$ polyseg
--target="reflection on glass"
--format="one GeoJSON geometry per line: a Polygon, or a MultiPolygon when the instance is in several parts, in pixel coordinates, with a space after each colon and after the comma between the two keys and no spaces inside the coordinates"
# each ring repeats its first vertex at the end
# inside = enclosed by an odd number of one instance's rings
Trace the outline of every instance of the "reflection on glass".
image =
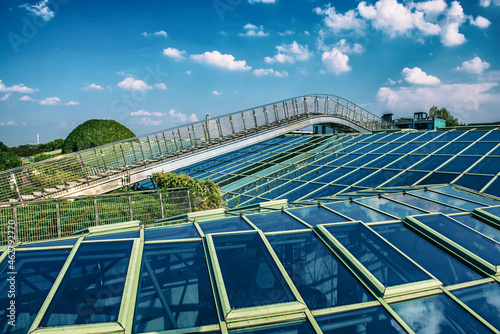
{"type": "Polygon", "coordinates": [[[392,286],[432,279],[428,275],[370,230],[364,224],[358,223],[347,223],[345,224],[336,224],[325,227],[352,255],[385,286],[392,286]]]}
{"type": "Polygon", "coordinates": [[[353,219],[362,221],[366,223],[380,221],[393,220],[394,218],[376,211],[360,205],[354,202],[340,202],[334,203],[325,205],[325,206],[353,219]]]}
{"type": "Polygon", "coordinates": [[[290,230],[295,230],[308,228],[295,219],[283,212],[279,211],[280,212],[274,212],[262,214],[254,215],[250,215],[246,217],[260,229],[265,232],[283,231],[290,230]]]}
{"type": "Polygon", "coordinates": [[[153,332],[171,329],[187,328],[218,323],[216,308],[210,282],[204,250],[201,241],[160,244],[145,244],[143,255],[143,269],[141,274],[134,325],[135,332],[153,332]]]}
{"type": "Polygon", "coordinates": [[[412,205],[427,211],[432,212],[441,212],[446,214],[451,213],[456,213],[462,211],[440,204],[430,201],[421,198],[415,197],[409,194],[403,195],[405,194],[397,194],[395,195],[390,195],[386,197],[411,205],[412,205]]]}
{"type": "Polygon", "coordinates": [[[278,257],[288,273],[299,292],[309,308],[314,310],[323,308],[369,301],[374,300],[362,286],[337,259],[319,240],[312,232],[274,235],[267,237],[278,257]]]}
{"type": "Polygon", "coordinates": [[[58,249],[54,250],[15,252],[14,263],[14,270],[10,268],[9,258],[7,257],[0,266],[0,333],[27,333],[29,328],[43,303],[59,273],[71,249],[58,249]],[[11,287],[12,282],[14,285],[15,296],[10,295],[11,287]],[[12,311],[8,309],[14,308],[14,319],[10,317],[12,311]],[[13,271],[17,272],[13,280],[10,272],[13,271]],[[16,326],[13,326],[8,323],[13,319],[16,326]],[[10,304],[12,300],[15,302],[14,307],[10,304]]]}
{"type": "Polygon", "coordinates": [[[415,333],[431,333],[435,334],[446,333],[492,333],[468,313],[444,294],[440,294],[435,296],[402,302],[390,305],[394,310],[408,325],[415,333]]]}
{"type": "Polygon", "coordinates": [[[175,226],[160,228],[145,229],[144,235],[145,241],[162,240],[171,240],[180,239],[195,238],[199,238],[200,236],[196,228],[192,223],[187,225],[175,226]]]}
{"type": "Polygon", "coordinates": [[[214,235],[213,239],[229,302],[232,308],[239,308],[274,304],[294,301],[296,300],[274,261],[271,257],[262,240],[257,233],[246,233],[242,234],[222,235],[214,235]]]}
{"type": "Polygon", "coordinates": [[[228,232],[241,231],[245,231],[252,230],[252,228],[245,220],[240,217],[231,218],[223,219],[215,221],[202,222],[199,224],[204,234],[215,233],[228,232]]]}
{"type": "Polygon", "coordinates": [[[445,285],[455,284],[473,280],[481,279],[481,276],[445,252],[431,243],[420,237],[407,228],[401,223],[394,223],[390,224],[376,225],[370,227],[411,258],[437,278],[445,285]]]}
{"type": "Polygon", "coordinates": [[[373,333],[396,334],[401,334],[406,333],[396,321],[391,317],[387,311],[380,306],[372,307],[338,313],[317,317],[316,320],[318,323],[324,334],[342,334],[346,333],[365,334],[373,333]]]}
{"type": "Polygon", "coordinates": [[[373,197],[369,198],[365,198],[356,201],[362,203],[379,210],[389,213],[398,217],[403,218],[407,216],[414,215],[423,214],[424,212],[386,199],[384,198],[373,197]]]}
{"type": "Polygon", "coordinates": [[[410,192],[413,194],[433,200],[458,207],[466,210],[471,211],[481,205],[477,204],[466,200],[448,196],[434,192],[430,191],[420,191],[410,192]]]}
{"type": "Polygon", "coordinates": [[[33,244],[25,244],[17,247],[16,249],[21,248],[25,248],[44,247],[48,247],[67,246],[71,246],[75,244],[78,239],[74,238],[75,239],[69,239],[53,241],[45,242],[41,242],[33,244]]]}
{"type": "Polygon", "coordinates": [[[276,333],[291,334],[304,334],[315,333],[314,329],[311,326],[308,321],[303,321],[295,323],[290,324],[290,323],[279,325],[269,326],[257,328],[241,329],[237,330],[229,331],[229,333],[240,334],[251,334],[255,333],[262,334],[272,334],[276,333]]]}
{"type": "Polygon", "coordinates": [[[96,323],[117,322],[133,241],[119,241],[112,242],[82,243],[79,248],[41,322],[41,327],[61,326],[96,323]]]}
{"type": "Polygon", "coordinates": [[[325,224],[339,222],[344,222],[349,220],[345,218],[324,208],[316,206],[312,206],[310,207],[304,207],[302,208],[289,210],[289,212],[311,225],[315,226],[319,224],[325,224]]]}
{"type": "Polygon", "coordinates": [[[492,325],[498,329],[500,329],[500,284],[493,282],[452,291],[452,293],[469,307],[492,325]]]}
{"type": "Polygon", "coordinates": [[[466,227],[442,214],[437,214],[433,215],[414,217],[420,222],[446,237],[480,257],[494,265],[500,265],[500,244],[481,235],[467,227],[466,227]]]}
{"type": "Polygon", "coordinates": [[[469,227],[499,242],[500,242],[500,230],[494,227],[480,221],[474,218],[470,213],[466,215],[462,215],[450,216],[455,220],[456,220],[469,227]]]}
{"type": "Polygon", "coordinates": [[[500,203],[492,201],[479,197],[473,195],[468,193],[461,192],[457,190],[450,186],[443,186],[445,187],[432,188],[432,191],[434,191],[450,195],[457,196],[461,198],[476,202],[481,203],[485,206],[490,205],[499,205],[500,203]]]}

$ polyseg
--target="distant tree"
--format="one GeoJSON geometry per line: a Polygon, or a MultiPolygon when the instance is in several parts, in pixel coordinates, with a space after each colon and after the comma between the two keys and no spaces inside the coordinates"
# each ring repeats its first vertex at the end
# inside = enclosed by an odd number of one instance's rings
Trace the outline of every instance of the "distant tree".
{"type": "Polygon", "coordinates": [[[4,144],[4,143],[0,141],[0,170],[4,170],[14,168],[20,166],[21,164],[19,160],[17,155],[11,151],[11,149],[4,144]]]}
{"type": "Polygon", "coordinates": [[[125,139],[136,137],[133,132],[123,125],[113,120],[105,120],[93,119],[85,122],[76,127],[67,137],[64,142],[63,153],[69,153],[86,149],[125,139]]]}
{"type": "Polygon", "coordinates": [[[429,110],[429,116],[439,118],[445,120],[445,125],[448,127],[453,126],[457,126],[461,125],[456,117],[452,116],[450,112],[445,108],[438,109],[437,106],[432,106],[429,110]]]}

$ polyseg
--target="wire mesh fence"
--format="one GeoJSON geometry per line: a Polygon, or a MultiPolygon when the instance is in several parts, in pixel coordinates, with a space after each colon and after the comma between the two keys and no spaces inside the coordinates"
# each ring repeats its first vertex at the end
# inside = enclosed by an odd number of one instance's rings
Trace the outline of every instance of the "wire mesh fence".
{"type": "Polygon", "coordinates": [[[27,242],[66,237],[89,227],[116,223],[133,220],[138,220],[145,224],[150,224],[157,220],[187,213],[191,211],[191,202],[189,196],[189,192],[187,188],[172,189],[96,196],[67,199],[35,201],[22,204],[11,204],[0,207],[0,245],[8,244],[8,233],[9,225],[14,225],[18,242],[27,242]]]}
{"type": "Polygon", "coordinates": [[[128,171],[164,161],[172,157],[191,152],[253,133],[266,130],[312,116],[331,115],[348,120],[368,130],[390,129],[392,125],[384,121],[379,117],[352,103],[339,97],[330,95],[308,95],[222,116],[218,118],[209,119],[156,133],[117,142],[86,150],[60,156],[50,159],[9,170],[0,172],[0,202],[13,201],[26,201],[63,195],[69,191],[100,182],[109,178],[126,177],[128,171]]]}

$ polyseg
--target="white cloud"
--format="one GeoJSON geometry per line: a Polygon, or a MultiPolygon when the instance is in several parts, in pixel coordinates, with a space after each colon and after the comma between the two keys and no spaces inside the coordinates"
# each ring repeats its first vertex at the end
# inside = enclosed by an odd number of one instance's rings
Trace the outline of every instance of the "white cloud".
{"type": "Polygon", "coordinates": [[[28,87],[21,83],[20,84],[9,87],[7,87],[0,79],[0,92],[7,93],[19,93],[30,94],[34,92],[38,91],[38,89],[33,89],[28,87]]]}
{"type": "Polygon", "coordinates": [[[8,93],[6,94],[0,98],[0,101],[5,101],[9,100],[10,95],[12,94],[10,93],[8,93]]]}
{"type": "Polygon", "coordinates": [[[485,7],[485,8],[490,6],[491,2],[491,0],[480,0],[480,6],[485,7]]]}
{"type": "Polygon", "coordinates": [[[11,126],[15,126],[18,124],[14,121],[7,121],[9,122],[1,123],[0,124],[2,126],[6,126],[4,125],[11,126]]]}
{"type": "Polygon", "coordinates": [[[222,95],[222,92],[221,92],[214,90],[213,89],[212,94],[218,96],[222,95]]]}
{"type": "Polygon", "coordinates": [[[148,117],[144,117],[140,118],[133,118],[130,122],[130,123],[139,125],[148,126],[158,126],[162,124],[163,124],[163,120],[159,119],[154,119],[154,120],[148,117]]]}
{"type": "Polygon", "coordinates": [[[73,101],[68,101],[70,102],[65,103],[65,105],[71,106],[75,105],[79,105],[81,103],[73,101]]]}
{"type": "Polygon", "coordinates": [[[312,55],[309,51],[307,45],[303,46],[299,44],[295,41],[288,45],[284,44],[280,46],[276,46],[278,53],[273,57],[265,57],[265,61],[268,63],[272,63],[276,62],[283,63],[287,62],[291,63],[295,63],[295,61],[305,61],[309,59],[312,55]]]}
{"type": "Polygon", "coordinates": [[[18,100],[21,101],[30,102],[34,102],[37,101],[29,96],[25,95],[23,96],[18,100]]]}
{"type": "Polygon", "coordinates": [[[170,109],[168,112],[168,116],[169,116],[171,121],[175,123],[195,122],[199,121],[198,117],[194,114],[194,113],[188,116],[182,113],[178,112],[174,109],[170,109]]]}
{"type": "Polygon", "coordinates": [[[188,70],[185,72],[187,75],[191,75],[192,71],[188,70]]]}
{"type": "Polygon", "coordinates": [[[248,0],[248,3],[251,4],[259,3],[268,4],[272,4],[276,3],[276,0],[248,0]]]}
{"type": "Polygon", "coordinates": [[[482,110],[481,106],[484,104],[490,104],[497,105],[500,101],[500,95],[492,93],[490,90],[499,84],[486,81],[485,83],[465,84],[449,84],[432,87],[419,86],[415,87],[400,87],[393,89],[389,87],[382,87],[379,89],[378,96],[379,101],[386,103],[388,107],[392,108],[396,111],[405,111],[399,116],[404,116],[416,111],[424,111],[435,105],[446,108],[455,115],[464,120],[469,119],[477,121],[497,116],[493,114],[488,115],[487,110],[482,110]]]}
{"type": "Polygon", "coordinates": [[[179,49],[169,47],[169,48],[163,50],[163,55],[179,60],[181,59],[185,59],[185,57],[186,51],[182,50],[183,51],[177,50],[179,49]]]}
{"type": "Polygon", "coordinates": [[[92,83],[82,89],[86,91],[97,90],[103,90],[105,89],[101,86],[97,84],[93,83],[92,83]]]}
{"type": "Polygon", "coordinates": [[[345,14],[337,13],[334,7],[329,4],[322,8],[318,7],[314,9],[314,12],[319,15],[325,15],[324,21],[325,25],[331,29],[335,32],[340,32],[346,30],[352,30],[361,32],[365,27],[365,23],[362,19],[358,18],[355,10],[348,10],[345,14]]]}
{"type": "Polygon", "coordinates": [[[116,85],[119,86],[117,87],[127,90],[143,91],[152,89],[152,87],[146,84],[143,80],[135,79],[132,77],[128,77],[116,85]]]}
{"type": "Polygon", "coordinates": [[[164,37],[164,38],[168,37],[168,34],[163,30],[162,30],[152,33],[143,32],[142,34],[144,37],[157,36],[164,37]]]}
{"type": "Polygon", "coordinates": [[[46,98],[43,100],[39,101],[39,104],[42,105],[57,105],[61,101],[60,98],[56,97],[48,97],[50,98],[46,98]]]}
{"type": "Polygon", "coordinates": [[[207,52],[208,51],[202,54],[191,55],[191,59],[199,63],[204,64],[212,65],[218,67],[224,68],[230,70],[247,71],[251,70],[251,67],[247,65],[245,60],[236,61],[233,55],[227,54],[222,54],[218,51],[207,52]]]}
{"type": "Polygon", "coordinates": [[[158,83],[154,86],[158,89],[161,90],[167,90],[167,85],[163,83],[158,83]]]}
{"type": "Polygon", "coordinates": [[[142,117],[140,116],[153,117],[157,117],[157,118],[161,117],[166,116],[166,114],[159,112],[148,112],[142,109],[139,110],[134,112],[130,112],[130,116],[135,116],[142,117]]]}
{"type": "Polygon", "coordinates": [[[465,71],[465,72],[478,74],[482,72],[490,67],[490,63],[487,62],[482,60],[478,57],[477,56],[472,59],[468,61],[464,61],[461,66],[457,67],[456,70],[465,71]]]}
{"type": "Polygon", "coordinates": [[[241,33],[239,34],[240,36],[259,37],[265,37],[269,35],[269,33],[265,33],[262,25],[260,26],[259,27],[250,23],[249,23],[242,27],[245,31],[245,33],[241,33]]]}
{"type": "Polygon", "coordinates": [[[333,46],[345,54],[360,54],[364,52],[365,50],[362,45],[356,43],[351,47],[348,43],[346,39],[341,39],[341,40],[333,46]]]}
{"type": "Polygon", "coordinates": [[[431,0],[429,1],[428,1],[416,3],[414,5],[417,10],[424,12],[427,19],[434,20],[447,9],[448,6],[444,0],[431,0]]]}
{"type": "Polygon", "coordinates": [[[405,80],[410,83],[414,84],[425,85],[435,85],[440,84],[440,80],[436,77],[431,75],[428,75],[424,72],[418,67],[414,67],[413,70],[407,67],[402,70],[402,74],[405,80]]]}
{"type": "Polygon", "coordinates": [[[351,68],[348,64],[349,58],[348,56],[342,53],[343,52],[334,46],[331,51],[325,51],[322,55],[322,61],[326,66],[329,71],[334,73],[338,75],[343,72],[347,72],[351,70],[351,68]]]}
{"type": "Polygon", "coordinates": [[[42,18],[46,22],[51,20],[54,16],[54,12],[47,6],[49,0],[44,0],[32,5],[27,3],[20,5],[19,8],[22,8],[28,11],[28,14],[42,18]]]}
{"type": "Polygon", "coordinates": [[[446,46],[453,46],[460,45],[466,42],[466,39],[464,35],[459,32],[459,23],[457,22],[446,24],[443,28],[441,36],[441,42],[446,46]]]}
{"type": "Polygon", "coordinates": [[[284,36],[292,35],[296,33],[295,32],[291,30],[287,30],[283,32],[278,32],[278,35],[283,37],[284,36]]]}
{"type": "Polygon", "coordinates": [[[282,77],[286,77],[288,76],[288,72],[286,71],[275,71],[273,68],[267,69],[260,68],[262,69],[256,69],[253,71],[255,75],[259,77],[264,76],[271,76],[282,77]]]}
{"type": "Polygon", "coordinates": [[[470,24],[476,26],[480,28],[487,28],[490,26],[491,22],[487,19],[481,16],[477,16],[477,18],[475,19],[471,16],[469,19],[470,24]]]}

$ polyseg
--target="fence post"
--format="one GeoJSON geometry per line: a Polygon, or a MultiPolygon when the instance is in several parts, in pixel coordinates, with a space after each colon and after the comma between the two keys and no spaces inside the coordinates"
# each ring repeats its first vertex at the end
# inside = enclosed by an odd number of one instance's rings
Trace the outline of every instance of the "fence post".
{"type": "Polygon", "coordinates": [[[189,188],[187,191],[187,195],[189,207],[189,212],[192,212],[191,204],[190,195],[189,188]]]}
{"type": "Polygon", "coordinates": [[[128,198],[129,206],[130,217],[130,221],[134,220],[133,219],[133,215],[132,204],[131,197],[129,194],[128,198]]]}
{"type": "Polygon", "coordinates": [[[57,230],[58,238],[61,238],[61,228],[60,213],[59,204],[60,203],[56,202],[56,216],[57,230]]]}
{"type": "Polygon", "coordinates": [[[95,216],[96,226],[100,225],[99,224],[98,217],[98,213],[97,202],[96,198],[94,198],[94,202],[95,216]]]}
{"type": "Polygon", "coordinates": [[[163,219],[165,218],[164,211],[163,197],[161,189],[159,192],[160,205],[161,211],[161,218],[163,219]]]}
{"type": "Polygon", "coordinates": [[[18,228],[17,211],[16,206],[13,206],[13,210],[14,226],[14,241],[17,242],[19,241],[18,234],[18,228]]]}

